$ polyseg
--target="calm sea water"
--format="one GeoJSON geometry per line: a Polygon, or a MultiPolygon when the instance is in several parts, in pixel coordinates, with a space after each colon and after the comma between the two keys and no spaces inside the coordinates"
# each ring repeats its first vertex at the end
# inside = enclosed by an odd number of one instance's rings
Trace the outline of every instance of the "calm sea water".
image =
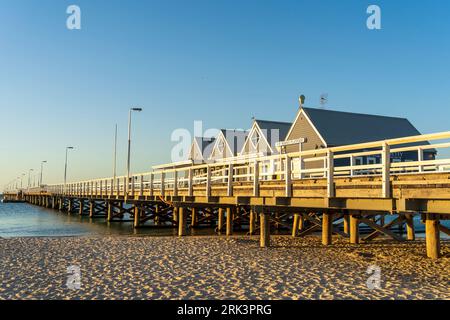
{"type": "MultiPolygon", "coordinates": [[[[75,214],[70,215],[53,210],[27,204],[23,203],[0,203],[0,237],[6,238],[11,237],[45,237],[97,235],[133,235],[138,234],[158,236],[173,236],[177,234],[176,228],[144,228],[134,229],[131,222],[113,222],[109,223],[103,218],[90,219],[89,217],[81,217],[75,214]]],[[[200,235],[215,234],[211,228],[190,229],[191,234],[200,235]]],[[[424,226],[417,215],[415,222],[418,237],[423,236],[424,226]]],[[[442,221],[443,224],[450,227],[450,221],[442,221]]],[[[450,238],[448,237],[441,233],[442,238],[450,238]]]]}

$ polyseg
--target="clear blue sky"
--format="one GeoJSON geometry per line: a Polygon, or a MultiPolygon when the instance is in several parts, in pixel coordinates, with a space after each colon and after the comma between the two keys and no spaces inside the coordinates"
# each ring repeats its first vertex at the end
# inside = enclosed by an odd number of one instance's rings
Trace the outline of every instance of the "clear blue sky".
{"type": "Polygon", "coordinates": [[[318,106],[320,93],[329,93],[329,109],[407,117],[423,133],[447,131],[450,112],[450,1],[299,1],[236,0],[130,1],[107,0],[35,1],[0,0],[0,187],[32,167],[37,171],[41,160],[48,160],[44,182],[62,182],[65,145],[73,145],[77,149],[70,154],[69,180],[111,176],[113,125],[119,123],[119,173],[125,173],[127,109],[132,105],[142,106],[145,110],[134,119],[133,171],[148,171],[151,165],[169,161],[171,145],[170,134],[176,128],[192,128],[194,120],[203,120],[207,128],[249,128],[252,118],[293,121],[298,106],[297,97],[301,92],[307,96],[306,106],[318,106]],[[376,3],[382,8],[382,31],[371,31],[366,28],[366,7],[376,3]],[[79,5],[82,11],[82,31],[71,31],[66,28],[66,7],[71,4],[79,5]]]}

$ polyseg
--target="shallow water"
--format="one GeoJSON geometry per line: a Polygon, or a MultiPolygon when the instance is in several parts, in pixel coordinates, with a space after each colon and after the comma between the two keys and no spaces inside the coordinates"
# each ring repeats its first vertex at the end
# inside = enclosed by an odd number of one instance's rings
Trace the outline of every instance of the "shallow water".
{"type": "MultiPolygon", "coordinates": [[[[6,238],[15,237],[49,237],[72,236],[103,235],[137,235],[141,234],[159,236],[170,236],[178,234],[176,228],[144,228],[134,229],[131,222],[106,222],[104,218],[98,218],[92,219],[74,214],[70,215],[54,210],[31,205],[24,203],[0,203],[0,237],[6,238]]],[[[213,234],[213,229],[201,228],[195,230],[191,230],[191,234],[213,234]]]]}
{"type": "MultiPolygon", "coordinates": [[[[174,236],[178,234],[176,228],[168,227],[147,227],[136,229],[133,228],[132,222],[108,222],[103,218],[90,219],[89,217],[81,217],[76,214],[69,215],[55,210],[44,208],[23,203],[0,203],[0,237],[6,238],[17,237],[50,237],[73,236],[104,235],[139,235],[162,236],[174,236]]],[[[215,234],[213,228],[197,228],[187,231],[192,235],[210,235],[215,234]]],[[[415,216],[416,237],[424,237],[424,226],[420,221],[420,216],[415,216]]],[[[450,221],[441,221],[442,224],[450,228],[450,221]]],[[[450,238],[444,234],[441,233],[442,238],[450,238]]],[[[386,219],[387,223],[391,218],[387,215],[386,219]]],[[[364,226],[361,226],[361,232],[364,232],[364,226]]]]}

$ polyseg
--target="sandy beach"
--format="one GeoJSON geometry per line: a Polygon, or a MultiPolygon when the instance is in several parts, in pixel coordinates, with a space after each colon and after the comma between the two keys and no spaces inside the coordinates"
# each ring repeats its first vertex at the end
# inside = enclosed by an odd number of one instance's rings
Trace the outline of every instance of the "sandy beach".
{"type": "Polygon", "coordinates": [[[351,245],[344,241],[336,238],[332,246],[323,248],[318,237],[295,239],[285,236],[272,236],[272,247],[264,249],[258,248],[258,237],[237,236],[229,238],[215,236],[189,237],[114,237],[25,238],[0,239],[0,299],[450,299],[450,249],[448,240],[442,243],[443,258],[437,261],[425,258],[425,243],[421,240],[411,243],[394,243],[387,240],[379,240],[368,245],[351,245]],[[81,289],[69,289],[66,284],[68,276],[67,267],[72,265],[79,266],[81,271],[81,289]],[[380,267],[381,289],[369,289],[366,284],[368,277],[367,268],[374,265],[380,267]]]}

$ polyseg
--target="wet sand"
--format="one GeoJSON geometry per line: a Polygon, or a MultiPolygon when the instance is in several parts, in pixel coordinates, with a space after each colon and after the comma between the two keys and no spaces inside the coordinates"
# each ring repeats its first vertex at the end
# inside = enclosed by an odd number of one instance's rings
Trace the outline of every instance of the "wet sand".
{"type": "Polygon", "coordinates": [[[323,247],[318,237],[295,239],[285,236],[272,236],[272,247],[264,249],[259,248],[258,237],[238,236],[229,238],[213,236],[184,237],[145,237],[116,236],[112,237],[30,238],[0,239],[0,299],[450,299],[450,240],[442,241],[443,258],[435,262],[425,257],[425,242],[421,240],[410,243],[398,243],[380,239],[369,244],[351,245],[344,240],[335,238],[332,246],[323,247]],[[81,289],[69,289],[66,284],[68,276],[67,267],[77,265],[81,270],[81,289]],[[380,267],[380,289],[368,289],[367,284],[367,268],[373,265],[380,267]]]}

